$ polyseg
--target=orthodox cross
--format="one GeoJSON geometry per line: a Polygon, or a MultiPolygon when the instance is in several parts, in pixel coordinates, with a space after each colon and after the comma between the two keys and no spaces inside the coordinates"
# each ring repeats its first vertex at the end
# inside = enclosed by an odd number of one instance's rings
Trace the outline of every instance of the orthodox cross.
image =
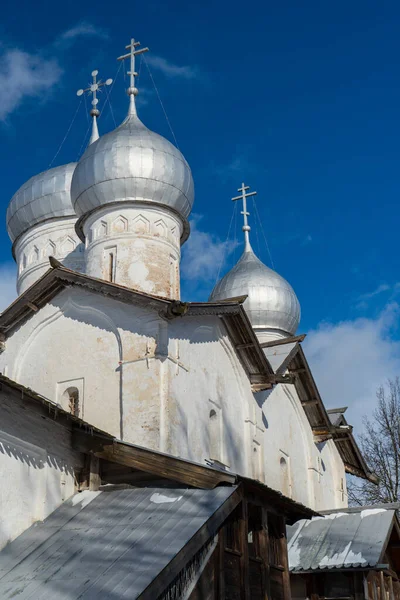
{"type": "Polygon", "coordinates": [[[97,118],[100,114],[100,112],[97,108],[98,100],[97,93],[104,84],[108,86],[112,84],[113,79],[108,79],[104,82],[100,80],[97,81],[98,70],[94,70],[91,74],[92,78],[92,83],[85,89],[79,89],[77,92],[77,96],[82,96],[86,91],[88,94],[92,94],[92,102],[91,100],[92,108],[89,114],[93,117],[92,128],[92,132],[91,137],[89,141],[89,145],[95,141],[99,138],[97,123],[97,118]]]}
{"type": "Polygon", "coordinates": [[[241,230],[244,232],[245,242],[245,251],[250,251],[251,249],[249,238],[249,234],[250,228],[247,218],[250,214],[247,210],[247,198],[256,195],[257,193],[256,191],[252,192],[246,192],[251,188],[243,183],[242,182],[242,186],[238,190],[242,195],[232,198],[232,201],[242,200],[243,204],[243,210],[241,213],[244,217],[244,224],[241,230]]]}
{"type": "Polygon", "coordinates": [[[130,77],[130,84],[127,92],[130,98],[129,115],[135,115],[136,113],[134,98],[139,92],[135,86],[135,76],[139,75],[135,71],[135,57],[138,55],[149,51],[148,47],[136,50],[137,47],[140,46],[140,42],[136,41],[132,37],[130,44],[125,47],[130,52],[117,58],[118,61],[122,61],[130,57],[130,71],[127,72],[130,77]]]}

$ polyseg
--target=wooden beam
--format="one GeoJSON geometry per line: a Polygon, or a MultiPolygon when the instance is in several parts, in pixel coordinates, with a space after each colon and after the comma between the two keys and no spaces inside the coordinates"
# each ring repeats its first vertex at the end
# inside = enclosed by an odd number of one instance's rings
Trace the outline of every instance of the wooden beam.
{"type": "Polygon", "coordinates": [[[313,406],[319,404],[319,400],[317,399],[312,399],[308,400],[305,400],[301,401],[302,406],[313,406]]]}
{"type": "Polygon", "coordinates": [[[105,446],[103,450],[95,453],[97,457],[149,473],[153,473],[158,478],[165,478],[199,488],[212,489],[221,483],[228,483],[233,484],[236,480],[236,476],[226,472],[193,463],[167,455],[136,446],[116,442],[111,446],[105,446]]]}
{"type": "Polygon", "coordinates": [[[89,491],[98,491],[101,484],[100,467],[100,461],[98,457],[91,455],[90,460],[89,491]]]}
{"type": "Polygon", "coordinates": [[[300,334],[302,335],[294,336],[274,341],[266,342],[260,344],[261,348],[280,346],[278,345],[283,345],[296,342],[301,342],[305,339],[306,335],[307,334],[300,334]]]}
{"type": "Polygon", "coordinates": [[[248,539],[248,508],[246,499],[244,498],[241,505],[241,515],[239,521],[240,550],[241,554],[240,559],[240,569],[241,591],[241,600],[250,600],[249,569],[248,539]]]}
{"type": "Polygon", "coordinates": [[[291,600],[291,594],[290,575],[288,557],[287,543],[285,521],[284,517],[280,517],[281,533],[280,543],[281,551],[281,559],[284,570],[282,573],[283,588],[283,592],[284,600],[291,600]]]}
{"type": "Polygon", "coordinates": [[[312,428],[313,434],[317,436],[321,436],[330,435],[331,433],[330,429],[326,427],[315,426],[313,427],[312,428]]]}
{"type": "Polygon", "coordinates": [[[268,511],[263,507],[261,508],[262,520],[262,529],[259,533],[260,552],[263,562],[263,600],[269,600],[271,597],[270,567],[269,560],[269,541],[268,518],[268,511]]]}

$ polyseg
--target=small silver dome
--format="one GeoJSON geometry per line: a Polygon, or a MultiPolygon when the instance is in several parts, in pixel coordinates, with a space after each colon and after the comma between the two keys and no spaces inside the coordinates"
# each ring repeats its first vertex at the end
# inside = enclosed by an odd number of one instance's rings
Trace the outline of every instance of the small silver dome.
{"type": "Polygon", "coordinates": [[[165,205],[177,212],[185,221],[190,214],[194,199],[194,187],[190,167],[179,150],[163,137],[147,129],[135,114],[131,114],[117,129],[103,136],[89,146],[77,165],[72,182],[71,195],[75,211],[81,217],[102,206],[112,203],[131,201],[141,201],[165,205]]]}
{"type": "Polygon", "coordinates": [[[291,335],[295,334],[300,320],[300,307],[299,302],[290,284],[276,272],[265,265],[259,260],[249,246],[245,251],[238,262],[216,285],[208,301],[216,301],[246,295],[248,296],[245,302],[244,307],[254,329],[276,329],[291,335]]]}
{"type": "Polygon", "coordinates": [[[70,192],[72,176],[77,163],[69,163],[43,172],[30,178],[13,196],[8,207],[6,217],[8,234],[13,242],[22,234],[35,225],[51,219],[75,215],[71,202],[70,192]]]}

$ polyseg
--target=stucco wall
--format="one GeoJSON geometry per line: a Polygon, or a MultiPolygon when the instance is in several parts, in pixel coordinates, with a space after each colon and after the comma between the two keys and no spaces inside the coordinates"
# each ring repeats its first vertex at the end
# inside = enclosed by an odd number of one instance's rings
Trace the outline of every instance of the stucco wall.
{"type": "Polygon", "coordinates": [[[80,272],[84,271],[85,258],[84,253],[84,245],[79,239],[75,231],[76,216],[62,219],[53,219],[35,226],[22,235],[15,244],[15,255],[18,268],[17,290],[19,295],[28,288],[50,268],[49,261],[49,256],[54,256],[69,268],[80,272]]]}
{"type": "Polygon", "coordinates": [[[42,520],[75,492],[74,471],[82,466],[81,455],[72,451],[70,445],[70,431],[45,414],[44,410],[31,410],[26,402],[18,393],[10,392],[4,386],[0,392],[0,471],[1,475],[0,498],[0,549],[38,520],[42,520]]]}
{"type": "Polygon", "coordinates": [[[119,205],[111,205],[95,211],[84,223],[86,269],[87,274],[149,293],[171,298],[180,298],[180,279],[179,275],[180,253],[180,242],[183,226],[177,215],[165,208],[153,207],[148,204],[127,202],[119,205]]]}
{"type": "Polygon", "coordinates": [[[68,410],[68,404],[63,393],[70,385],[79,390],[79,417],[127,441],[203,463],[213,459],[235,472],[260,480],[316,510],[347,506],[347,497],[340,488],[345,469],[333,441],[317,446],[294,385],[278,385],[269,391],[253,394],[246,374],[220,319],[212,316],[179,318],[166,322],[154,311],[129,305],[73,286],[61,293],[20,327],[7,341],[5,351],[0,357],[0,367],[9,376],[61,404],[68,410]]]}

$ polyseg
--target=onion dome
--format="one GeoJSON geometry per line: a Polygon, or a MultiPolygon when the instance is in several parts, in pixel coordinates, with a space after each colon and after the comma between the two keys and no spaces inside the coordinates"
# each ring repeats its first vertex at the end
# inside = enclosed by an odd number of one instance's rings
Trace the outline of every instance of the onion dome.
{"type": "Polygon", "coordinates": [[[78,163],[72,182],[71,193],[74,209],[80,218],[77,225],[77,231],[81,230],[83,220],[89,213],[106,205],[129,202],[141,202],[167,207],[178,214],[185,224],[190,213],[194,199],[194,187],[190,167],[179,150],[164,137],[149,130],[138,118],[135,105],[135,97],[138,91],[134,86],[134,59],[136,54],[148,49],[135,50],[138,44],[132,39],[129,53],[119,59],[131,58],[129,97],[130,101],[128,116],[119,127],[90,144],[78,163]]]}
{"type": "Polygon", "coordinates": [[[13,243],[21,235],[34,226],[49,220],[66,217],[75,216],[71,201],[70,191],[72,176],[77,163],[69,163],[43,172],[30,178],[13,196],[8,207],[6,220],[9,237],[13,243]]]}
{"type": "Polygon", "coordinates": [[[103,136],[89,146],[79,162],[73,177],[71,193],[74,208],[78,216],[82,217],[96,209],[109,204],[135,201],[167,206],[186,220],[191,211],[194,198],[194,187],[190,168],[180,151],[164,138],[146,128],[136,115],[129,115],[127,119],[115,130],[103,136]]]}
{"type": "Polygon", "coordinates": [[[216,285],[210,297],[210,302],[247,295],[244,305],[247,314],[254,329],[276,329],[291,335],[295,334],[300,320],[300,305],[293,289],[284,278],[261,262],[249,246],[245,251],[238,262],[216,285]]]}
{"type": "Polygon", "coordinates": [[[250,188],[243,183],[240,189],[241,195],[232,199],[233,201],[242,200],[244,223],[242,229],[244,233],[245,247],[244,252],[238,262],[216,285],[208,301],[213,302],[241,296],[247,296],[244,304],[244,308],[256,333],[267,330],[278,330],[280,333],[294,335],[300,322],[300,305],[294,290],[284,278],[261,262],[252,250],[249,239],[250,228],[247,219],[248,215],[246,201],[249,196],[254,196],[257,192],[246,192],[250,188]]]}

